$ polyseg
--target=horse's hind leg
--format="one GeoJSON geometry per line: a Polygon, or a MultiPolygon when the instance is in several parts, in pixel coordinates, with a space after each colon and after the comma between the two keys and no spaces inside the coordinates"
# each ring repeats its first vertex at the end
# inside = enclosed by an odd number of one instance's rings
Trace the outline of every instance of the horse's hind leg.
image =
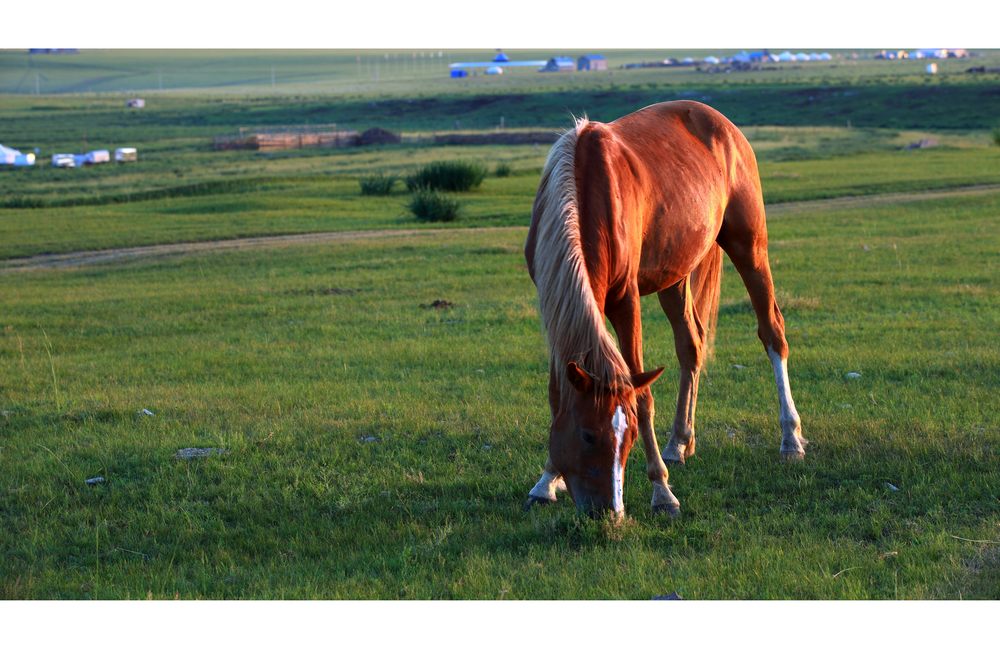
{"type": "Polygon", "coordinates": [[[660,304],[671,324],[674,333],[676,353],[680,364],[680,377],[676,415],[668,443],[661,456],[666,462],[683,464],[687,457],[693,456],[695,449],[694,422],[699,378],[705,355],[705,330],[694,308],[689,276],[678,283],[658,293],[660,304]]]}
{"type": "Polygon", "coordinates": [[[779,401],[782,438],[780,453],[783,460],[801,460],[805,454],[804,446],[809,442],[802,436],[800,419],[793,401],[787,368],[788,346],[785,337],[783,317],[775,300],[774,288],[768,260],[766,227],[762,202],[756,196],[743,201],[735,200],[727,210],[718,241],[735,265],[746,287],[758,321],[758,335],[764,346],[773,368],[779,401]]]}

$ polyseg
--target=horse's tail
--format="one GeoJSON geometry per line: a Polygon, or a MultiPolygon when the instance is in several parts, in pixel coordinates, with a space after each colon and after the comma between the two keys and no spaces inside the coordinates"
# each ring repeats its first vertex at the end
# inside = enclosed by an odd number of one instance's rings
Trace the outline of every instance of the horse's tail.
{"type": "Polygon", "coordinates": [[[716,242],[693,272],[690,286],[698,319],[701,323],[704,330],[704,341],[705,357],[709,358],[714,350],[714,341],[718,316],[718,311],[721,288],[722,266],[723,253],[721,248],[716,242]]]}

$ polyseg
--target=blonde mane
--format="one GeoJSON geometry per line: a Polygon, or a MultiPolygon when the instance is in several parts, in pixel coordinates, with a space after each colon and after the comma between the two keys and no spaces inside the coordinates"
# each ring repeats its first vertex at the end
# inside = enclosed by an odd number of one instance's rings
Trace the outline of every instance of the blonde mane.
{"type": "Polygon", "coordinates": [[[564,133],[551,148],[543,170],[542,183],[536,202],[537,235],[534,259],[534,277],[538,289],[540,310],[561,395],[571,390],[564,369],[572,360],[593,376],[599,387],[612,390],[617,390],[631,385],[631,375],[614,339],[606,327],[604,316],[594,297],[582,249],[574,166],[577,137],[588,123],[587,118],[576,120],[575,128],[564,133]]]}

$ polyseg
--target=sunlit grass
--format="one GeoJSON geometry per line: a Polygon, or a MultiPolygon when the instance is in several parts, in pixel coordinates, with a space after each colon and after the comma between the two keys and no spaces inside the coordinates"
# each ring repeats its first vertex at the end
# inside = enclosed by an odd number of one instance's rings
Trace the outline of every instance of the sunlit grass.
{"type": "MultiPolygon", "coordinates": [[[[722,310],[716,355],[702,381],[698,417],[698,456],[670,477],[685,513],[675,522],[652,516],[639,451],[626,472],[626,506],[631,519],[619,528],[579,519],[569,502],[523,514],[520,503],[541,469],[547,426],[545,345],[521,252],[524,230],[476,231],[262,252],[232,252],[92,269],[0,276],[4,320],[0,332],[0,451],[4,464],[1,582],[4,597],[640,598],[678,592],[685,598],[880,598],[997,597],[994,546],[998,535],[997,387],[997,285],[989,254],[998,216],[995,196],[959,200],[777,216],[772,221],[772,261],[788,324],[793,387],[811,446],[803,466],[780,465],[774,384],[749,311],[733,306],[722,310]],[[184,447],[212,447],[225,453],[192,462],[174,457],[184,447]],[[437,300],[449,301],[451,308],[421,308],[437,300]],[[91,487],[83,480],[100,475],[108,481],[91,487]]],[[[654,300],[643,305],[647,364],[667,364],[669,373],[655,385],[661,439],[671,419],[676,369],[669,327],[654,300]]],[[[722,303],[739,304],[745,295],[727,264],[722,303]]]]}

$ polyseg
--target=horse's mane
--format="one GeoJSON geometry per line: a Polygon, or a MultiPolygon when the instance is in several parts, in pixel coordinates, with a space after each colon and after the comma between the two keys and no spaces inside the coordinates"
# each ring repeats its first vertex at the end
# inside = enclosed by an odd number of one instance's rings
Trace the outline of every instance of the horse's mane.
{"type": "Polygon", "coordinates": [[[565,372],[566,365],[572,360],[593,376],[599,387],[613,391],[632,385],[629,369],[605,323],[604,316],[594,297],[582,247],[574,165],[577,138],[590,121],[584,118],[576,120],[575,128],[564,133],[555,143],[548,154],[535,204],[535,214],[537,235],[534,258],[534,277],[538,289],[540,310],[561,395],[571,390],[565,372]]]}

